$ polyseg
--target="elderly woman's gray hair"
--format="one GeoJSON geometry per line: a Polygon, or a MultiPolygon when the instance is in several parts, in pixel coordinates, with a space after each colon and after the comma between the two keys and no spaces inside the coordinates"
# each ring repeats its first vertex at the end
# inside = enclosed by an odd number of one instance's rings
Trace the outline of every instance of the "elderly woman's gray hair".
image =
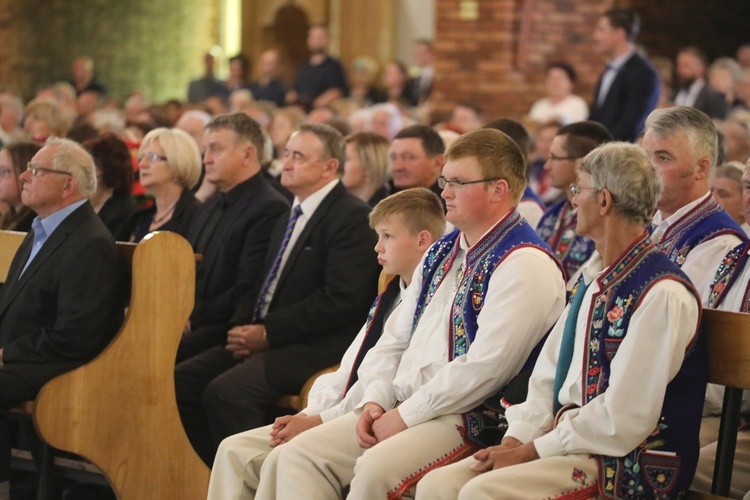
{"type": "Polygon", "coordinates": [[[45,146],[50,146],[54,148],[52,163],[52,168],[58,170],[68,172],[77,180],[79,193],[88,198],[92,196],[96,191],[97,184],[95,164],[90,154],[76,142],[66,139],[52,137],[45,142],[45,146]]]}
{"type": "Polygon", "coordinates": [[[659,137],[666,138],[679,134],[686,134],[693,162],[697,162],[701,157],[707,157],[712,167],[716,166],[718,150],[718,134],[716,128],[710,118],[704,113],[693,108],[684,106],[678,106],[669,108],[654,110],[648,117],[645,124],[646,133],[650,131],[659,137]]]}
{"type": "Polygon", "coordinates": [[[589,175],[595,192],[599,192],[606,188],[611,193],[614,208],[623,216],[637,223],[647,225],[651,222],[662,188],[661,176],[650,160],[647,154],[641,147],[625,142],[612,142],[596,148],[585,157],[578,170],[589,175]]]}
{"type": "Polygon", "coordinates": [[[149,132],[143,139],[139,151],[139,155],[149,147],[151,143],[157,141],[163,150],[166,161],[175,180],[185,188],[191,188],[197,184],[200,176],[202,165],[200,150],[194,139],[185,131],[175,128],[158,128],[149,132]]]}

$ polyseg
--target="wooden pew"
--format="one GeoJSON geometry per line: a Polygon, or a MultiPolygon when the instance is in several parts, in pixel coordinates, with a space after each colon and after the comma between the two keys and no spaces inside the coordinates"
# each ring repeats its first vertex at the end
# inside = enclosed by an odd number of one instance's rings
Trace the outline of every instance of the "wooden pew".
{"type": "MultiPolygon", "coordinates": [[[[83,456],[99,467],[120,499],[205,498],[210,472],[191,447],[183,429],[177,409],[174,386],[174,362],[179,341],[193,307],[195,279],[195,256],[187,240],[173,233],[157,232],[148,236],[138,245],[117,243],[119,251],[131,266],[132,276],[131,300],[123,325],[115,338],[101,354],[84,366],[55,378],[42,388],[32,406],[33,420],[39,435],[51,446],[83,456]]],[[[24,233],[0,232],[0,277],[6,278],[11,244],[21,242],[24,233]]]]}
{"type": "Polygon", "coordinates": [[[726,386],[723,403],[711,494],[690,490],[686,496],[689,500],[724,498],[729,494],[737,435],[740,423],[740,415],[743,391],[750,388],[750,314],[708,309],[704,309],[701,323],[701,327],[708,343],[709,363],[709,382],[726,386]]]}

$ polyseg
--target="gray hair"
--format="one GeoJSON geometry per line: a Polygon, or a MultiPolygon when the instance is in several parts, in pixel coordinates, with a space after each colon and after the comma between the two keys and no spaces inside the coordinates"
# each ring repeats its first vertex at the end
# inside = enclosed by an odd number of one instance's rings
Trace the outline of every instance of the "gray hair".
{"type": "Polygon", "coordinates": [[[724,69],[729,73],[735,86],[743,81],[743,75],[742,68],[737,61],[729,57],[720,57],[713,61],[713,63],[708,67],[707,74],[710,75],[715,69],[724,69]]]}
{"type": "Polygon", "coordinates": [[[80,194],[88,198],[92,196],[96,192],[97,186],[96,170],[93,158],[82,146],[72,140],[53,137],[45,141],[45,146],[53,147],[52,168],[58,170],[69,172],[76,180],[78,184],[78,190],[80,194]]]}
{"type": "Polygon", "coordinates": [[[669,108],[654,110],[648,117],[646,121],[646,131],[651,131],[658,136],[663,138],[672,137],[678,134],[686,134],[693,162],[697,162],[701,158],[705,156],[709,159],[712,168],[717,164],[718,144],[718,134],[716,128],[711,120],[706,114],[691,107],[677,106],[669,108]]]}
{"type": "Polygon", "coordinates": [[[615,210],[624,217],[634,222],[646,225],[650,223],[663,187],[661,177],[645,151],[639,146],[624,142],[611,142],[597,148],[587,155],[578,168],[579,172],[587,173],[591,178],[596,193],[606,188],[611,194],[615,210]]]}
{"type": "Polygon", "coordinates": [[[305,132],[314,134],[322,142],[324,159],[336,159],[338,163],[337,173],[339,176],[343,175],[346,156],[345,142],[341,133],[329,125],[308,123],[303,123],[298,129],[299,132],[305,132]]]}

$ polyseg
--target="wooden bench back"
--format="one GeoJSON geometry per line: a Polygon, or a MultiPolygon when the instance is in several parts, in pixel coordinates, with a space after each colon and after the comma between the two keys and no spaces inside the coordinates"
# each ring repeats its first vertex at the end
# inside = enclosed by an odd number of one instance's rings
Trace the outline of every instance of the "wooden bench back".
{"type": "Polygon", "coordinates": [[[746,314],[712,309],[704,309],[701,324],[702,331],[707,340],[709,360],[709,382],[726,386],[722,408],[721,420],[712,483],[712,494],[690,490],[685,497],[691,500],[724,498],[729,494],[738,429],[740,424],[740,417],[743,389],[750,389],[750,314],[746,314]]]}
{"type": "MultiPolygon", "coordinates": [[[[41,437],[51,446],[86,457],[99,467],[108,479],[120,499],[169,498],[202,499],[206,496],[210,472],[192,448],[183,429],[177,408],[174,387],[174,362],[179,341],[193,307],[195,279],[195,257],[189,242],[175,233],[157,232],[146,237],[140,244],[118,243],[117,247],[131,269],[132,282],[131,299],[124,323],[115,338],[101,354],[84,366],[55,378],[43,387],[36,399],[33,412],[35,426],[41,437]]],[[[10,242],[22,241],[12,234],[0,231],[0,275],[7,276],[5,261],[10,242]]]]}

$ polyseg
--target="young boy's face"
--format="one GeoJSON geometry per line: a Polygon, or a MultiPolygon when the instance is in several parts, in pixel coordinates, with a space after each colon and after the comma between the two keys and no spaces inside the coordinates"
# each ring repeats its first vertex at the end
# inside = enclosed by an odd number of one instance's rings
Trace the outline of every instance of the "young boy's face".
{"type": "Polygon", "coordinates": [[[420,236],[409,231],[404,224],[401,215],[388,217],[374,226],[378,237],[378,241],[375,247],[378,257],[378,261],[386,273],[409,278],[420,260],[426,247],[420,244],[420,236]]]}

